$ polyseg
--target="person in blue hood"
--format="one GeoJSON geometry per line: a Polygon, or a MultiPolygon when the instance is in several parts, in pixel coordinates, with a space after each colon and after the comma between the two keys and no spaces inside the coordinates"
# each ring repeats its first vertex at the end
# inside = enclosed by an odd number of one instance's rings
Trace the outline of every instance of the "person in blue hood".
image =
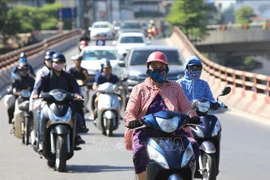
{"type": "Polygon", "coordinates": [[[181,84],[190,102],[195,99],[207,98],[215,103],[216,101],[213,96],[212,92],[209,85],[207,81],[200,79],[201,74],[202,70],[202,63],[198,57],[196,56],[191,56],[186,59],[185,64],[185,73],[184,77],[176,81],[181,84]]]}
{"type": "Polygon", "coordinates": [[[18,67],[20,63],[24,63],[28,64],[28,65],[30,68],[30,75],[33,77],[35,77],[35,73],[33,67],[28,63],[27,62],[27,57],[25,53],[24,52],[20,53],[19,64],[14,67],[11,72],[11,78],[14,79],[21,77],[18,75],[18,67]]]}

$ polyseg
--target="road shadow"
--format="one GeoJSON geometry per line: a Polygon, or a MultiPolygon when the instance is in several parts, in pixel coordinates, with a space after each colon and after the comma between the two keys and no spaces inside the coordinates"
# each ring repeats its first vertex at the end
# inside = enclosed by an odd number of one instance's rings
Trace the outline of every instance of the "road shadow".
{"type": "Polygon", "coordinates": [[[91,173],[104,172],[108,172],[125,171],[133,171],[133,167],[131,166],[119,166],[101,165],[96,165],[98,166],[90,165],[68,165],[66,168],[66,172],[69,173],[91,173]]]}

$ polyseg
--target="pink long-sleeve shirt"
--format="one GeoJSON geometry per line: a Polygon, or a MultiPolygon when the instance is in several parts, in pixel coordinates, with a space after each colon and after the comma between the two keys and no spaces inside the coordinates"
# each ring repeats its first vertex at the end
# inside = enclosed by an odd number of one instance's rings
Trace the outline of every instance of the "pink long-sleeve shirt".
{"type": "MultiPolygon", "coordinates": [[[[154,85],[153,84],[150,78],[146,78],[145,81],[135,86],[132,90],[126,109],[124,116],[125,125],[128,125],[129,121],[136,120],[140,121],[147,111],[148,108],[158,93],[162,97],[167,107],[170,111],[174,111],[186,113],[191,117],[193,116],[197,116],[196,112],[191,110],[191,105],[180,84],[176,82],[166,82],[159,88],[154,85]]],[[[133,132],[128,132],[130,131],[126,127],[124,140],[125,140],[126,149],[132,150],[132,140],[133,132]]],[[[185,130],[190,133],[190,129],[186,128],[185,130]]]]}

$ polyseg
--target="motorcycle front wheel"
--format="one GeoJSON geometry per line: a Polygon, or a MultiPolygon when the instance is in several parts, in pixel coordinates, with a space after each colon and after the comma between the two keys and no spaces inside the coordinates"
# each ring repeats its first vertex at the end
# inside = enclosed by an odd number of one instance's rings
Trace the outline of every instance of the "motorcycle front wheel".
{"type": "Polygon", "coordinates": [[[66,139],[67,141],[66,135],[58,135],[56,139],[56,152],[55,167],[56,171],[60,172],[64,172],[66,168],[67,152],[67,144],[66,139]]]}
{"type": "Polygon", "coordinates": [[[202,175],[202,180],[216,180],[216,167],[215,154],[210,154],[204,153],[200,156],[202,156],[202,160],[203,170],[204,168],[202,175]]]}

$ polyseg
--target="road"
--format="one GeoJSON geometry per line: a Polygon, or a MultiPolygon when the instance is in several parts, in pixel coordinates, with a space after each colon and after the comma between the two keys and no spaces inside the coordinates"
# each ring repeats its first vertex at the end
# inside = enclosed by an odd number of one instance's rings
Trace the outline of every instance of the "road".
{"type": "MultiPolygon", "coordinates": [[[[44,180],[50,179],[57,180],[69,180],[73,179],[100,180],[112,179],[123,180],[130,180],[135,178],[132,161],[132,153],[124,149],[123,139],[124,127],[122,120],[119,129],[115,131],[115,135],[109,138],[102,135],[94,125],[88,120],[87,125],[90,129],[89,133],[81,135],[87,144],[80,146],[84,149],[80,151],[76,151],[72,159],[67,162],[67,172],[63,173],[59,173],[47,167],[45,159],[40,159],[38,154],[34,152],[31,147],[27,147],[20,142],[22,141],[10,133],[11,126],[8,123],[6,110],[2,99],[0,102],[0,112],[1,116],[0,127],[0,180],[33,180],[31,179],[44,180]]],[[[221,121],[223,130],[222,135],[220,175],[217,180],[269,180],[270,176],[269,172],[270,166],[270,153],[269,155],[270,144],[267,140],[270,135],[270,126],[268,122],[263,121],[233,109],[231,111],[221,114],[217,114],[221,121]]],[[[77,47],[66,50],[65,53],[66,57],[70,57],[78,52],[77,47]]],[[[72,62],[68,58],[68,65],[72,62]]],[[[162,43],[163,41],[155,43],[162,43]]]]}

